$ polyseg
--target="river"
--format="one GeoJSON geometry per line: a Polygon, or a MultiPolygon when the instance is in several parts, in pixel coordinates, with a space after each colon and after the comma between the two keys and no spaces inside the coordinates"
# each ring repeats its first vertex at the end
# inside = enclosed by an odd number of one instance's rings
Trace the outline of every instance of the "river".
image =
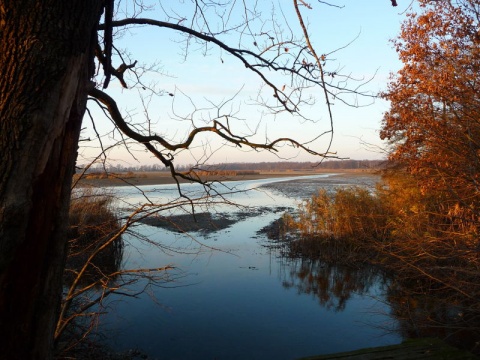
{"type": "MultiPolygon", "coordinates": [[[[226,184],[233,193],[225,198],[248,208],[221,205],[198,209],[199,213],[209,211],[213,216],[234,219],[216,230],[197,230],[187,234],[168,230],[162,227],[139,224],[133,229],[141,236],[124,235],[125,246],[123,261],[123,268],[175,266],[159,283],[134,297],[118,295],[109,296],[104,305],[107,311],[101,316],[97,331],[105,336],[104,341],[119,351],[138,349],[152,359],[291,359],[306,356],[352,350],[367,347],[395,344],[403,340],[395,330],[398,326],[385,299],[387,279],[373,269],[351,269],[307,260],[283,258],[259,230],[279,217],[284,210],[292,211],[300,201],[322,186],[329,188],[372,181],[371,177],[342,177],[330,175],[319,175],[310,177],[258,180],[226,184]]],[[[147,195],[153,203],[164,203],[179,196],[175,188],[170,185],[140,187],[141,192],[132,188],[112,188],[123,201],[117,206],[124,209],[130,204],[144,203],[147,195]]],[[[129,296],[140,291],[147,285],[147,280],[139,280],[128,289],[129,296]]],[[[199,189],[196,185],[184,185],[183,190],[190,195],[199,189]]]]}

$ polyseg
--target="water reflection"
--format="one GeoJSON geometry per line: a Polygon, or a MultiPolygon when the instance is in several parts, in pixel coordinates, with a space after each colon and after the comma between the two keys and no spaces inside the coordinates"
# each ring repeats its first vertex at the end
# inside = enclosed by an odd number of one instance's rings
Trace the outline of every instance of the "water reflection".
{"type": "Polygon", "coordinates": [[[386,332],[393,331],[404,339],[433,337],[441,339],[454,346],[477,354],[480,353],[480,333],[478,305],[478,298],[463,296],[443,288],[434,289],[431,284],[426,284],[418,280],[401,279],[387,274],[379,268],[364,264],[357,267],[338,265],[320,260],[288,256],[292,253],[284,250],[284,245],[279,247],[278,242],[273,244],[281,249],[279,276],[284,287],[296,290],[298,294],[307,294],[316,298],[321,306],[333,311],[340,312],[345,310],[354,295],[367,295],[372,293],[372,289],[379,290],[382,298],[388,306],[393,320],[390,324],[382,325],[386,332]]]}
{"type": "Polygon", "coordinates": [[[444,290],[439,290],[435,292],[422,290],[420,284],[413,284],[405,282],[393,281],[389,287],[387,294],[387,300],[392,310],[392,314],[398,321],[399,332],[404,338],[436,337],[444,340],[459,348],[465,349],[478,354],[480,353],[480,329],[479,314],[477,309],[478,300],[456,297],[444,290]]]}
{"type": "Polygon", "coordinates": [[[376,268],[369,266],[358,268],[328,264],[319,260],[291,258],[283,257],[280,262],[279,272],[283,286],[288,289],[294,289],[300,294],[307,294],[317,297],[321,306],[330,310],[343,311],[353,294],[362,295],[369,293],[374,286],[377,288],[384,285],[387,281],[385,276],[376,268]]]}
{"type": "Polygon", "coordinates": [[[388,324],[382,325],[386,332],[393,331],[404,339],[433,337],[441,339],[454,346],[478,354],[480,353],[480,333],[478,305],[478,300],[473,297],[463,296],[443,288],[434,289],[431,284],[426,284],[418,280],[401,279],[387,274],[379,268],[364,264],[358,267],[352,267],[335,264],[316,259],[301,258],[287,255],[292,253],[282,248],[280,259],[279,276],[284,288],[293,289],[299,294],[307,294],[316,298],[322,307],[338,312],[344,311],[349,305],[349,301],[356,295],[367,295],[372,293],[373,288],[376,292],[380,291],[382,299],[389,308],[393,321],[388,324]]]}

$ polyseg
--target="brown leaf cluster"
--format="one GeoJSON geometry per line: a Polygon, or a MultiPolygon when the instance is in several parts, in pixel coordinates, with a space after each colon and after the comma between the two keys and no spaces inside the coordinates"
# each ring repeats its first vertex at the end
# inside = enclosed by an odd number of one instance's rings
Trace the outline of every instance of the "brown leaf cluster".
{"type": "Polygon", "coordinates": [[[467,207],[479,201],[478,185],[480,170],[480,46],[480,6],[477,1],[469,0],[433,2],[421,0],[421,14],[411,13],[402,27],[401,35],[394,43],[404,67],[391,80],[387,91],[382,96],[391,102],[391,109],[385,114],[382,125],[381,138],[389,140],[391,147],[390,160],[402,165],[417,179],[424,192],[437,191],[443,193],[453,202],[467,207]]]}

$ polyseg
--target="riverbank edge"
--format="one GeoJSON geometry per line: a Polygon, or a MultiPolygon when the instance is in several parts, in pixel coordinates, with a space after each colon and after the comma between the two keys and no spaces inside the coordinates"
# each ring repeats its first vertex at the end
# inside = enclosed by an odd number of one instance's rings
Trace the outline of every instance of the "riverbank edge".
{"type": "Polygon", "coordinates": [[[394,359],[439,359],[462,360],[475,360],[480,358],[466,351],[458,349],[447,344],[441,340],[436,338],[421,338],[419,339],[410,339],[405,341],[400,344],[387,346],[369,348],[361,349],[349,352],[345,352],[314,356],[303,357],[297,360],[343,360],[394,359]]]}

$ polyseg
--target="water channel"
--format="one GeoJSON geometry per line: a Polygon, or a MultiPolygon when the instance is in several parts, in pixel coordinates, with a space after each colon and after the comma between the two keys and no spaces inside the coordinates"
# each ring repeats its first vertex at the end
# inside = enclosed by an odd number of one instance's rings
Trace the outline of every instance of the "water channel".
{"type": "MultiPolygon", "coordinates": [[[[319,175],[310,177],[273,179],[226,183],[234,192],[226,199],[248,208],[219,205],[208,209],[215,216],[229,217],[228,227],[212,231],[197,230],[187,234],[141,223],[133,229],[151,242],[147,242],[132,235],[124,235],[125,246],[123,264],[125,268],[148,268],[172,265],[176,268],[168,272],[169,278],[135,297],[117,295],[109,297],[107,313],[100,318],[99,331],[104,334],[109,345],[118,350],[139,349],[151,359],[293,359],[305,356],[330,353],[398,343],[403,340],[395,330],[398,325],[390,314],[391,310],[385,300],[387,279],[372,269],[344,268],[312,261],[282,257],[259,230],[276,219],[285,211],[292,211],[300,201],[322,186],[333,187],[370,180],[359,177],[348,179],[331,175],[319,175]]],[[[130,187],[112,189],[122,200],[118,207],[144,202],[147,196],[154,202],[164,202],[179,196],[173,185],[139,187],[142,192],[130,187]]],[[[129,294],[141,292],[147,280],[140,280],[129,289],[129,294]]],[[[199,189],[194,185],[184,185],[184,192],[191,194],[199,189]]]]}

